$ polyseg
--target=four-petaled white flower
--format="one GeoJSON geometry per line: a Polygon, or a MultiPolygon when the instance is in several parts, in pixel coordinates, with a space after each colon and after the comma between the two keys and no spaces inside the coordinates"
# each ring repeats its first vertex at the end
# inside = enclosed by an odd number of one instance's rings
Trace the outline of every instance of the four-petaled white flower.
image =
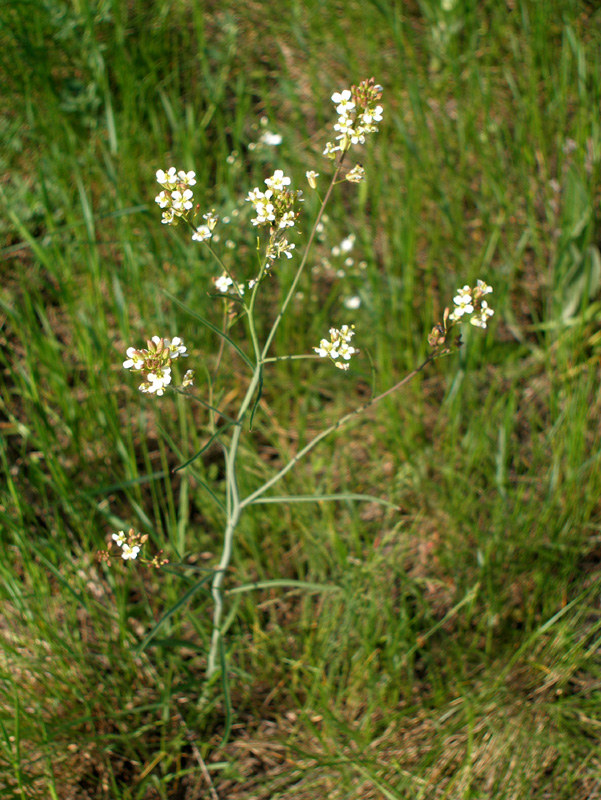
{"type": "Polygon", "coordinates": [[[157,182],[162,185],[169,184],[174,186],[177,182],[177,173],[176,168],[172,167],[166,172],[162,170],[157,170],[156,175],[157,182]]]}
{"type": "Polygon", "coordinates": [[[116,543],[119,547],[122,547],[126,541],[126,536],[124,532],[125,531],[120,531],[117,533],[112,534],[112,538],[116,543]]]}
{"type": "Polygon", "coordinates": [[[188,210],[194,206],[191,200],[193,193],[191,189],[186,189],[182,192],[175,190],[171,193],[172,207],[175,211],[188,210]]]}
{"type": "Polygon", "coordinates": [[[136,559],[138,554],[140,551],[140,547],[136,545],[131,546],[127,543],[123,543],[122,547],[122,551],[121,555],[124,560],[131,560],[136,559]]]}
{"type": "Polygon", "coordinates": [[[291,227],[294,226],[296,217],[295,213],[292,211],[288,211],[290,212],[285,212],[282,216],[279,221],[279,228],[283,229],[287,227],[291,227]]]}
{"type": "Polygon", "coordinates": [[[266,179],[264,181],[268,188],[274,192],[281,191],[287,186],[291,184],[291,178],[284,176],[283,170],[276,170],[271,178],[266,179]]]}
{"type": "Polygon", "coordinates": [[[144,365],[144,360],[141,354],[133,347],[129,347],[126,352],[128,359],[123,362],[123,367],[127,369],[132,368],[136,370],[142,369],[144,365]]]}
{"type": "Polygon", "coordinates": [[[185,185],[192,186],[196,184],[195,176],[195,172],[191,171],[186,173],[185,171],[181,170],[178,173],[179,181],[185,185]]]}
{"type": "Polygon", "coordinates": [[[147,384],[142,384],[145,388],[140,387],[140,390],[146,393],[156,393],[158,397],[163,395],[166,386],[171,383],[171,367],[164,367],[156,370],[156,372],[147,374],[147,384]]]}
{"type": "Polygon", "coordinates": [[[452,315],[453,319],[457,319],[466,314],[471,314],[474,309],[470,286],[466,285],[461,289],[457,290],[458,294],[452,299],[457,307],[454,310],[452,315]]]}
{"type": "Polygon", "coordinates": [[[202,242],[207,240],[212,237],[212,232],[208,226],[209,225],[200,225],[192,235],[193,240],[202,242]]]}
{"type": "Polygon", "coordinates": [[[478,278],[476,290],[481,294],[479,295],[483,295],[494,292],[493,291],[492,287],[488,285],[484,282],[478,278]]]}
{"type": "Polygon", "coordinates": [[[470,319],[470,323],[475,326],[481,328],[485,329],[487,326],[487,319],[494,315],[494,310],[488,307],[488,303],[485,301],[481,302],[480,310],[470,319]]]}
{"type": "Polygon", "coordinates": [[[219,292],[227,293],[229,288],[233,283],[232,279],[228,275],[224,273],[221,277],[214,279],[215,286],[219,292]]]}
{"type": "Polygon", "coordinates": [[[355,104],[351,99],[351,90],[346,89],[341,92],[337,92],[332,95],[332,100],[337,106],[336,110],[339,115],[345,115],[355,108],[355,104]]]}
{"type": "Polygon", "coordinates": [[[166,346],[169,350],[171,359],[174,359],[180,357],[188,357],[187,348],[179,337],[175,337],[171,340],[167,339],[164,340],[166,346]]]}

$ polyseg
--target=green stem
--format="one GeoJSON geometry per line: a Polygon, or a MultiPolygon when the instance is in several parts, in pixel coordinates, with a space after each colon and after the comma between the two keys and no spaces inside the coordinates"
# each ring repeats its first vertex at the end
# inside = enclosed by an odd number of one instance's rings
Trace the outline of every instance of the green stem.
{"type": "MultiPolygon", "coordinates": [[[[213,629],[211,644],[207,666],[207,677],[211,677],[217,670],[221,638],[221,627],[223,612],[223,581],[232,556],[234,532],[240,517],[242,508],[240,501],[236,477],[236,458],[242,430],[242,423],[258,384],[260,373],[260,365],[257,365],[252,379],[241,405],[229,450],[225,450],[227,494],[227,518],[222,555],[213,580],[211,590],[214,602],[213,629]]],[[[253,320],[251,314],[248,320],[253,320]]]]}

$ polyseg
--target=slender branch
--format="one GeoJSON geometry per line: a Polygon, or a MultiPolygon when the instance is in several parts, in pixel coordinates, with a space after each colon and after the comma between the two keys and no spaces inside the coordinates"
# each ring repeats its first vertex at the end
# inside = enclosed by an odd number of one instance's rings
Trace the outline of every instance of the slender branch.
{"type": "Polygon", "coordinates": [[[337,422],[326,429],[316,436],[302,449],[277,473],[257,490],[240,502],[241,509],[252,503],[286,474],[321,441],[331,433],[343,426],[345,423],[358,416],[374,405],[395,392],[407,383],[437,357],[434,352],[421,364],[396,384],[371,400],[340,418],[337,422]]]}

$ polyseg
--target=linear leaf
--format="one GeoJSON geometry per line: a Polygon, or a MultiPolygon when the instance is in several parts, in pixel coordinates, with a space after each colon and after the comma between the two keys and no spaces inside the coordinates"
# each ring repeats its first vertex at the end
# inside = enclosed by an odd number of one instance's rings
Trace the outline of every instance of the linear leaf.
{"type": "Polygon", "coordinates": [[[260,497],[252,501],[251,505],[265,503],[307,502],[356,500],[376,503],[388,507],[398,510],[399,506],[389,501],[375,496],[352,493],[333,493],[335,494],[309,495],[260,497]]]}
{"type": "Polygon", "coordinates": [[[165,295],[167,296],[177,305],[207,327],[218,335],[226,340],[236,351],[250,368],[254,370],[255,366],[248,357],[241,349],[227,334],[212,323],[190,308],[167,290],[162,290],[165,295]]]}
{"type": "Polygon", "coordinates": [[[188,466],[200,457],[211,445],[216,439],[230,427],[232,423],[228,423],[222,427],[215,433],[197,453],[181,465],[173,469],[172,472],[175,473],[183,469],[188,466]]]}
{"type": "Polygon", "coordinates": [[[139,656],[146,648],[150,642],[160,630],[166,621],[191,599],[194,594],[202,588],[213,576],[213,571],[197,582],[164,614],[147,635],[137,649],[136,654],[139,656]]]}
{"type": "Polygon", "coordinates": [[[232,595],[261,589],[278,587],[289,588],[299,588],[311,591],[319,592],[324,591],[328,592],[339,591],[338,586],[320,584],[291,579],[277,579],[273,580],[261,581],[236,587],[226,591],[225,594],[232,595]]]}

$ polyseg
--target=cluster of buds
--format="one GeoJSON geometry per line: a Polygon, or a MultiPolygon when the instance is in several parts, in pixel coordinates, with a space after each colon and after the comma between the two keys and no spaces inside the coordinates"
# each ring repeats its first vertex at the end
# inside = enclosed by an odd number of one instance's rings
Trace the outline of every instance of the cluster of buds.
{"type": "Polygon", "coordinates": [[[349,344],[354,334],[354,326],[343,325],[341,329],[332,328],[329,330],[330,336],[330,341],[324,338],[320,342],[319,347],[313,347],[314,351],[322,358],[328,357],[338,369],[349,370],[349,364],[337,360],[339,357],[348,362],[353,354],[358,352],[353,346],[349,344]]]}
{"type": "Polygon", "coordinates": [[[457,290],[454,300],[455,307],[450,314],[448,308],[445,309],[443,322],[434,326],[428,338],[429,345],[436,348],[445,344],[446,338],[451,327],[461,321],[463,317],[469,317],[471,325],[485,329],[489,318],[493,316],[494,310],[489,307],[487,301],[482,299],[493,291],[492,287],[478,279],[476,286],[471,288],[468,284],[457,290]]]}
{"type": "Polygon", "coordinates": [[[353,144],[364,144],[366,135],[378,131],[378,123],[382,120],[383,112],[382,106],[377,104],[382,95],[382,87],[374,83],[375,79],[371,78],[360,83],[358,87],[354,86],[350,89],[345,89],[332,95],[332,100],[336,105],[338,121],[333,127],[337,132],[337,146],[330,142],[326,144],[323,154],[334,160],[337,151],[347,152],[353,144]]]}
{"type": "MultiPolygon", "coordinates": [[[[123,363],[124,368],[140,372],[147,379],[139,386],[139,390],[145,393],[155,393],[159,396],[163,395],[166,386],[171,383],[171,369],[172,361],[180,357],[187,357],[186,347],[178,336],[171,340],[153,336],[147,343],[147,349],[137,350],[131,346],[126,352],[128,357],[123,363]]],[[[193,376],[189,370],[186,374],[190,379],[186,385],[190,385],[193,376]]]]}
{"type": "MultiPolygon", "coordinates": [[[[148,539],[148,535],[144,534],[136,533],[134,529],[130,528],[127,534],[123,531],[112,534],[111,539],[108,543],[106,550],[97,551],[97,557],[100,562],[105,562],[110,568],[113,545],[120,549],[120,555],[123,560],[135,560],[140,552],[142,547],[148,539]]],[[[155,568],[159,568],[168,562],[168,559],[162,558],[163,550],[159,550],[155,556],[150,560],[141,559],[149,566],[155,568]]]]}
{"type": "Polygon", "coordinates": [[[173,166],[166,172],[160,169],[156,173],[157,182],[164,188],[155,198],[155,202],[163,209],[162,220],[163,224],[177,224],[179,216],[185,218],[193,207],[193,192],[189,187],[196,185],[195,172],[176,171],[173,166]]]}

